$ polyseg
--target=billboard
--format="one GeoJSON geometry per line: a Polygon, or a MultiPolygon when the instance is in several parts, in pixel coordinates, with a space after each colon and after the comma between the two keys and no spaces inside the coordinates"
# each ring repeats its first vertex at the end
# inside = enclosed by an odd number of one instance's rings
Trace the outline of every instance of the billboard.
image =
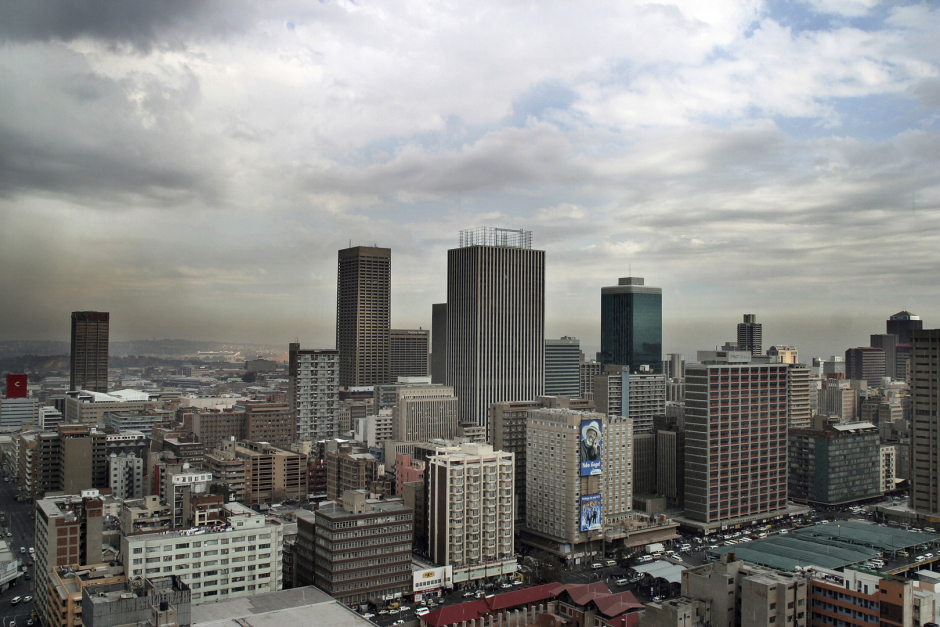
{"type": "Polygon", "coordinates": [[[595,419],[581,421],[580,438],[580,454],[581,476],[599,475],[602,474],[602,425],[601,420],[595,419]]]}
{"type": "Polygon", "coordinates": [[[602,528],[602,519],[601,494],[593,494],[591,495],[585,495],[581,496],[580,529],[582,531],[598,530],[602,528]]]}
{"type": "Polygon", "coordinates": [[[6,398],[27,398],[28,392],[28,385],[27,374],[7,374],[7,379],[6,398]]]}

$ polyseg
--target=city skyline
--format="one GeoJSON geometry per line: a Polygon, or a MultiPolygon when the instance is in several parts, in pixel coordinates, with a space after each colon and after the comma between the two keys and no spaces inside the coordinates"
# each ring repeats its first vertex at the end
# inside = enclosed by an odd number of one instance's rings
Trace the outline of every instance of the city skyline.
{"type": "Polygon", "coordinates": [[[8,81],[0,99],[5,115],[0,122],[0,234],[0,339],[68,339],[62,311],[110,311],[112,341],[161,337],[335,348],[335,252],[353,244],[393,249],[391,328],[431,327],[431,305],[446,299],[446,251],[456,245],[458,230],[486,226],[533,230],[533,247],[546,251],[546,337],[577,336],[589,357],[600,346],[600,289],[616,277],[640,276],[663,289],[663,351],[686,354],[732,341],[742,312],[754,313],[763,325],[763,345],[793,344],[804,360],[866,345],[895,311],[910,310],[932,329],[937,306],[940,71],[933,35],[940,27],[940,12],[935,5],[821,1],[632,6],[483,3],[453,8],[340,4],[127,3],[99,15],[100,6],[42,3],[0,8],[0,64],[8,81]]]}

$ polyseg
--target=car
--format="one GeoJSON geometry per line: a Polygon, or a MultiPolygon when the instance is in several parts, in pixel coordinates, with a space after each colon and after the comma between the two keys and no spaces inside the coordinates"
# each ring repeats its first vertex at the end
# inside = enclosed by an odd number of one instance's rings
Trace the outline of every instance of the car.
{"type": "Polygon", "coordinates": [[[927,557],[923,555],[919,555],[915,557],[915,561],[920,562],[920,561],[924,561],[926,558],[927,557]]]}
{"type": "Polygon", "coordinates": [[[25,580],[30,580],[31,578],[30,574],[28,573],[26,573],[25,576],[25,580]]]}
{"type": "Polygon", "coordinates": [[[12,538],[13,536],[14,535],[10,532],[7,532],[6,535],[7,538],[12,538]]]}
{"type": "Polygon", "coordinates": [[[663,597],[661,596],[654,596],[652,600],[654,602],[659,602],[663,600],[663,597]]]}
{"type": "Polygon", "coordinates": [[[28,618],[26,622],[27,627],[31,627],[34,625],[34,621],[32,618],[28,618]]]}
{"type": "Polygon", "coordinates": [[[399,619],[392,624],[395,625],[402,625],[406,622],[402,619],[399,619]]]}
{"type": "Polygon", "coordinates": [[[925,554],[926,559],[927,558],[930,559],[934,557],[934,554],[929,552],[925,554]]]}
{"type": "Polygon", "coordinates": [[[34,555],[35,551],[33,547],[29,547],[28,552],[31,556],[34,555]]]}
{"type": "Polygon", "coordinates": [[[20,552],[21,554],[25,554],[26,552],[26,547],[22,546],[20,548],[20,552]]]}
{"type": "Polygon", "coordinates": [[[896,555],[899,557],[909,557],[909,553],[907,551],[901,550],[899,551],[897,551],[896,555]]]}
{"type": "Polygon", "coordinates": [[[418,616],[422,616],[430,612],[430,609],[426,607],[420,607],[415,610],[416,615],[418,616]]]}
{"type": "Polygon", "coordinates": [[[389,610],[385,610],[383,609],[378,612],[379,615],[385,615],[389,614],[389,610]]]}
{"type": "Polygon", "coordinates": [[[375,617],[375,614],[370,613],[367,613],[363,614],[363,616],[364,618],[369,619],[375,617]]]}
{"type": "Polygon", "coordinates": [[[32,566],[33,565],[33,561],[32,560],[28,560],[27,563],[28,566],[32,566]]]}
{"type": "Polygon", "coordinates": [[[11,605],[15,605],[19,603],[22,599],[22,597],[18,596],[17,596],[11,599],[11,605]]]}
{"type": "Polygon", "coordinates": [[[471,591],[463,594],[464,599],[465,598],[469,598],[475,596],[475,593],[471,591]]]}
{"type": "Polygon", "coordinates": [[[503,583],[499,586],[504,589],[508,589],[512,587],[512,584],[508,583],[503,583]]]}
{"type": "Polygon", "coordinates": [[[388,614],[393,615],[399,614],[401,610],[397,609],[390,609],[392,610],[388,610],[388,614]]]}
{"type": "Polygon", "coordinates": [[[595,570],[603,568],[603,564],[596,562],[591,564],[591,568],[595,570]]]}
{"type": "Polygon", "coordinates": [[[618,579],[615,581],[616,585],[620,586],[624,586],[630,584],[629,580],[625,578],[620,578],[622,579],[618,579]]]}
{"type": "Polygon", "coordinates": [[[401,612],[403,612],[408,610],[411,608],[408,606],[403,605],[398,608],[401,612]]]}
{"type": "Polygon", "coordinates": [[[617,564],[616,560],[612,559],[608,559],[604,562],[607,567],[613,567],[617,565],[617,564]]]}

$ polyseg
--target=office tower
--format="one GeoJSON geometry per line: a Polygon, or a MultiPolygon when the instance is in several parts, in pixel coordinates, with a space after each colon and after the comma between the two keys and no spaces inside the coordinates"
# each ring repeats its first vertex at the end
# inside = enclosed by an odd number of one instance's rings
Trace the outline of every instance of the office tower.
{"type": "Polygon", "coordinates": [[[294,412],[297,424],[296,435],[297,439],[303,441],[335,438],[338,434],[339,376],[342,357],[339,351],[323,349],[301,350],[299,343],[290,343],[289,348],[289,375],[290,385],[288,395],[290,409],[294,412]]]}
{"type": "Polygon", "coordinates": [[[62,625],[60,608],[61,598],[54,586],[53,575],[61,567],[66,566],[81,570],[82,566],[98,565],[105,561],[102,554],[104,518],[103,511],[103,501],[97,490],[87,490],[79,494],[58,496],[36,500],[35,533],[35,607],[43,626],[62,625]]]}
{"type": "Polygon", "coordinates": [[[762,356],[762,325],[756,322],[756,314],[744,314],[743,318],[743,322],[737,325],[737,350],[750,352],[752,356],[762,356]]]}
{"type": "Polygon", "coordinates": [[[656,476],[656,436],[653,432],[639,433],[634,432],[632,441],[634,454],[632,467],[633,471],[633,490],[635,495],[651,495],[656,494],[657,487],[656,476]]]}
{"type": "Polygon", "coordinates": [[[603,287],[601,291],[601,362],[605,365],[621,365],[637,371],[642,365],[649,366],[652,372],[661,373],[662,366],[662,288],[646,286],[643,277],[626,277],[619,279],[617,286],[603,287]]]}
{"type": "Polygon", "coordinates": [[[37,398],[17,398],[3,398],[0,402],[0,427],[20,428],[24,423],[39,428],[39,420],[41,407],[37,398]]]}
{"type": "Polygon", "coordinates": [[[685,418],[686,444],[685,517],[708,524],[785,510],[787,495],[787,364],[730,363],[726,361],[687,365],[686,371],[687,384],[685,418]]]}
{"type": "Polygon", "coordinates": [[[245,440],[256,442],[265,442],[276,447],[289,447],[295,440],[297,425],[295,417],[288,404],[280,403],[267,403],[259,401],[241,401],[236,406],[236,411],[242,411],[245,419],[245,440]]]}
{"type": "MultiPolygon", "coordinates": [[[[602,531],[629,517],[633,507],[632,446],[632,424],[629,419],[592,412],[581,412],[563,409],[533,409],[528,413],[526,461],[527,491],[525,532],[522,539],[536,546],[544,548],[554,542],[571,545],[571,552],[588,555],[603,552],[602,531]]],[[[549,550],[563,559],[571,558],[571,553],[549,550]]]]}
{"type": "Polygon", "coordinates": [[[822,378],[826,378],[830,375],[845,375],[845,364],[843,356],[832,356],[827,359],[813,357],[812,364],[815,376],[822,378]]]}
{"type": "Polygon", "coordinates": [[[602,364],[594,360],[587,362],[582,352],[580,356],[579,372],[580,376],[579,387],[579,397],[585,399],[589,399],[593,398],[594,386],[594,378],[602,373],[602,364]]]}
{"type": "Polygon", "coordinates": [[[665,416],[657,417],[654,428],[656,439],[656,493],[667,498],[667,505],[671,508],[682,508],[684,503],[685,443],[685,434],[679,426],[677,419],[665,416]]]}
{"type": "Polygon", "coordinates": [[[390,361],[388,382],[397,381],[399,377],[427,377],[430,373],[430,331],[421,329],[391,329],[389,333],[389,357],[390,361]]]}
{"type": "Polygon", "coordinates": [[[444,384],[446,380],[447,358],[447,303],[432,304],[431,352],[431,373],[432,383],[439,384],[444,384]]]}
{"type": "Polygon", "coordinates": [[[885,376],[889,376],[892,380],[898,378],[897,373],[898,337],[893,334],[872,334],[870,337],[870,346],[874,348],[879,348],[883,350],[885,354],[885,376]]]}
{"type": "Polygon", "coordinates": [[[902,381],[909,381],[910,374],[911,354],[911,345],[908,343],[904,344],[897,344],[895,348],[896,352],[895,378],[902,381]]]}
{"type": "Polygon", "coordinates": [[[840,422],[845,423],[853,422],[859,414],[859,388],[850,380],[835,377],[831,377],[822,381],[821,387],[818,398],[818,414],[829,416],[838,416],[840,422]]]}
{"type": "Polygon", "coordinates": [[[219,509],[221,519],[217,525],[201,527],[198,534],[189,529],[184,529],[122,536],[119,556],[128,577],[140,577],[146,580],[156,579],[171,572],[180,576],[193,587],[191,605],[241,597],[247,597],[283,589],[283,563],[282,554],[284,525],[239,503],[230,502],[222,505],[219,509]],[[202,558],[194,558],[193,552],[202,553],[202,558]],[[159,565],[153,560],[155,555],[160,555],[159,565]]]}
{"type": "Polygon", "coordinates": [[[914,509],[919,513],[935,515],[940,513],[940,375],[940,329],[908,331],[911,348],[912,413],[911,484],[911,499],[914,509]]]}
{"type": "Polygon", "coordinates": [[[429,558],[438,565],[452,565],[455,580],[473,581],[488,576],[479,566],[485,563],[493,575],[511,575],[518,567],[514,555],[513,478],[513,453],[494,451],[490,445],[465,443],[461,445],[459,452],[441,454],[430,458],[425,472],[428,498],[428,518],[429,558]]]}
{"type": "Polygon", "coordinates": [[[875,388],[881,386],[882,379],[885,375],[885,351],[879,348],[863,347],[847,349],[845,353],[846,373],[846,379],[867,381],[869,387],[875,388]]]}
{"type": "Polygon", "coordinates": [[[576,398],[580,396],[580,359],[581,355],[579,339],[571,337],[563,337],[559,339],[545,339],[545,395],[563,397],[576,398]]]}
{"type": "Polygon", "coordinates": [[[909,335],[910,331],[919,330],[923,330],[923,322],[919,316],[914,315],[907,311],[901,311],[889,317],[886,323],[886,333],[898,336],[898,344],[906,344],[910,343],[909,335]]]}
{"type": "Polygon", "coordinates": [[[109,312],[71,312],[70,390],[84,390],[95,392],[107,393],[108,387],[109,312]]]}
{"type": "Polygon", "coordinates": [[[834,505],[876,497],[882,494],[880,475],[881,454],[878,429],[875,425],[865,422],[846,424],[824,424],[824,420],[817,420],[814,428],[800,429],[791,429],[789,435],[789,481],[788,486],[790,498],[799,502],[828,505],[834,505]]]}
{"type": "Polygon", "coordinates": [[[812,396],[810,370],[805,364],[788,364],[787,373],[788,388],[787,397],[787,404],[788,424],[789,428],[807,428],[811,426],[811,420],[813,413],[811,400],[812,396]]]}
{"type": "Polygon", "coordinates": [[[665,414],[665,376],[661,374],[653,374],[647,370],[636,372],[629,372],[626,366],[612,365],[605,365],[603,373],[595,378],[594,399],[598,412],[606,414],[632,418],[634,433],[652,433],[654,416],[665,414]]]}
{"type": "Polygon", "coordinates": [[[394,599],[412,595],[412,563],[413,512],[400,501],[369,500],[367,491],[347,491],[342,496],[342,503],[324,503],[314,512],[298,511],[296,570],[297,587],[315,585],[340,603],[359,605],[382,599],[394,599]]]}
{"type": "Polygon", "coordinates": [[[780,363],[795,364],[799,362],[797,349],[791,346],[783,345],[776,345],[768,348],[766,353],[768,357],[776,357],[780,363]]]}
{"type": "Polygon", "coordinates": [[[487,417],[488,408],[493,402],[534,399],[544,393],[544,346],[545,252],[531,249],[531,231],[482,227],[460,232],[460,247],[448,251],[447,365],[446,384],[454,387],[458,402],[458,422],[483,426],[488,436],[487,417]]]}
{"type": "Polygon", "coordinates": [[[392,411],[393,419],[392,439],[396,441],[429,441],[433,439],[453,439],[457,432],[457,399],[451,386],[404,386],[397,390],[397,403],[392,411]]]}
{"type": "Polygon", "coordinates": [[[387,248],[357,246],[338,251],[337,316],[336,347],[339,352],[339,384],[343,387],[389,383],[389,347],[391,280],[391,250],[387,248]]]}

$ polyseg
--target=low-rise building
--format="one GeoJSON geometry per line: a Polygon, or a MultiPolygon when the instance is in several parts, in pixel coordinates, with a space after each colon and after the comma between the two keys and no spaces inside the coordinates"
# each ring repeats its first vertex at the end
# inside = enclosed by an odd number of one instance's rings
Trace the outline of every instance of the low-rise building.
{"type": "Polygon", "coordinates": [[[794,501],[832,505],[874,498],[882,494],[881,449],[878,428],[871,423],[825,424],[821,418],[817,417],[814,429],[792,429],[789,433],[789,495],[794,501]]]}
{"type": "Polygon", "coordinates": [[[118,581],[111,583],[93,583],[82,588],[81,609],[81,624],[85,627],[182,627],[191,624],[191,595],[189,587],[177,575],[141,580],[118,581]]]}

